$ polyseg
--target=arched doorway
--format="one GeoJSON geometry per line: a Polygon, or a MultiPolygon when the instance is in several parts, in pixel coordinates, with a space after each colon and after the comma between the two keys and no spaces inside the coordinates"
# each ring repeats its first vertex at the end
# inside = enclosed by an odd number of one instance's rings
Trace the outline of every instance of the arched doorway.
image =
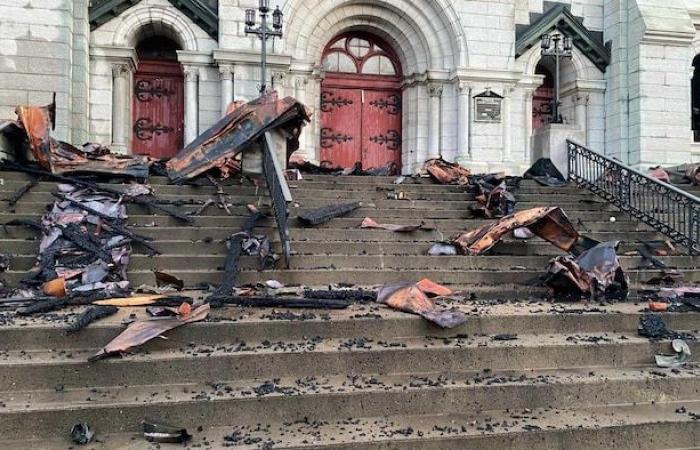
{"type": "Polygon", "coordinates": [[[166,158],[174,156],[183,145],[184,115],[184,85],[182,68],[178,62],[176,51],[180,48],[172,39],[160,36],[151,36],[140,41],[136,48],[139,61],[133,80],[132,137],[132,153],[149,155],[155,158],[166,158]]]}
{"type": "Polygon", "coordinates": [[[326,47],[323,56],[323,67],[326,73],[321,86],[321,106],[320,156],[323,163],[331,167],[349,168],[360,162],[363,169],[377,168],[393,162],[400,171],[401,162],[402,140],[401,68],[397,56],[388,44],[372,34],[362,32],[344,33],[336,38],[326,47]]]}
{"type": "Polygon", "coordinates": [[[532,127],[534,131],[546,124],[551,122],[553,118],[553,112],[552,108],[554,99],[554,77],[547,67],[540,63],[536,67],[535,74],[544,76],[543,84],[538,87],[533,94],[532,111],[532,127]]]}

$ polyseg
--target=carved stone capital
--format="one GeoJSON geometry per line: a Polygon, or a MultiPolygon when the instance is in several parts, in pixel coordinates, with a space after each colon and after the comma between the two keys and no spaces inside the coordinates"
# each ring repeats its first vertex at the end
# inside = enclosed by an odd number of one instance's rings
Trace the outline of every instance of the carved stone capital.
{"type": "Polygon", "coordinates": [[[183,69],[184,77],[186,82],[190,82],[197,81],[197,80],[199,76],[199,68],[195,66],[184,66],[183,69]]]}
{"type": "Polygon", "coordinates": [[[234,79],[233,78],[235,71],[233,66],[231,65],[219,65],[218,68],[220,79],[221,80],[225,80],[229,81],[234,79]]]}
{"type": "Polygon", "coordinates": [[[427,90],[430,97],[441,97],[443,92],[443,85],[441,84],[431,83],[427,85],[427,90]]]}
{"type": "Polygon", "coordinates": [[[113,64],[112,65],[112,71],[113,77],[117,78],[118,77],[125,77],[131,72],[131,68],[129,64],[125,63],[115,63],[113,64]]]}
{"type": "Polygon", "coordinates": [[[304,76],[296,76],[294,80],[294,86],[301,89],[305,88],[309,81],[308,77],[304,76]]]}
{"type": "Polygon", "coordinates": [[[287,72],[276,71],[272,73],[272,80],[274,85],[277,86],[281,86],[285,87],[288,85],[288,81],[287,72]]]}
{"type": "Polygon", "coordinates": [[[456,83],[456,85],[457,91],[459,95],[466,95],[470,94],[473,88],[473,87],[472,83],[461,81],[456,83]]]}

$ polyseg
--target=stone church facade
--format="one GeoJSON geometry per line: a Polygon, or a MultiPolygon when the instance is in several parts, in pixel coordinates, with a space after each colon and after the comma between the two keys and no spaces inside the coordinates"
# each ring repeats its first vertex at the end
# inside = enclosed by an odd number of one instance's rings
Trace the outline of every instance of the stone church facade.
{"type": "MultiPolygon", "coordinates": [[[[283,38],[268,41],[268,85],[313,107],[313,119],[302,135],[299,151],[314,162],[332,158],[335,151],[394,151],[405,173],[417,169],[426,158],[440,156],[478,171],[499,170],[522,172],[537,154],[536,136],[546,125],[552,91],[553,61],[540,55],[541,36],[556,31],[571,39],[574,55],[561,64],[562,116],[571,135],[589,147],[638,167],[680,164],[700,159],[700,93],[694,68],[700,61],[700,0],[571,0],[556,2],[537,0],[279,0],[284,17],[283,38]],[[496,104],[496,113],[481,108],[496,104]],[[347,118],[336,114],[345,106],[347,118]]],[[[57,138],[77,144],[94,140],[122,152],[149,152],[159,138],[172,149],[189,142],[223,116],[230,101],[255,99],[260,85],[260,39],[245,34],[245,8],[257,8],[258,0],[0,0],[0,119],[13,119],[16,104],[46,104],[57,92],[57,138]],[[154,113],[174,122],[167,124],[137,116],[144,111],[166,96],[171,103],[154,113]]]]}

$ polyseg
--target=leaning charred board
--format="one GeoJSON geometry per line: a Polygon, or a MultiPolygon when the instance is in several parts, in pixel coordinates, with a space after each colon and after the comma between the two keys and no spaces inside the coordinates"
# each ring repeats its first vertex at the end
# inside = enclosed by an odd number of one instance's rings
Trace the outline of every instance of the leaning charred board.
{"type": "Polygon", "coordinates": [[[225,262],[224,269],[224,280],[217,290],[213,293],[210,299],[229,296],[235,286],[238,273],[240,268],[239,266],[242,249],[243,240],[250,236],[258,221],[264,218],[264,215],[255,209],[246,221],[242,231],[232,236],[229,240],[229,248],[225,262]]]}

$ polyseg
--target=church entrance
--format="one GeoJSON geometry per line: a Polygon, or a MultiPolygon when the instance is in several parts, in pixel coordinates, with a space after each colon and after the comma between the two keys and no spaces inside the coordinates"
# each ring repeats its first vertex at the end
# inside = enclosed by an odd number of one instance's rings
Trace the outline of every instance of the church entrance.
{"type": "Polygon", "coordinates": [[[359,162],[364,170],[385,166],[393,161],[400,171],[402,151],[402,104],[400,64],[393,50],[384,42],[375,36],[365,33],[348,33],[338,37],[329,44],[324,52],[323,65],[326,74],[321,87],[321,105],[320,156],[323,164],[332,167],[349,168],[359,162]]]}
{"type": "Polygon", "coordinates": [[[132,119],[132,153],[148,155],[155,158],[168,158],[173,156],[183,147],[184,115],[184,85],[182,69],[176,59],[176,44],[167,38],[155,37],[143,41],[137,48],[139,59],[137,70],[134,75],[132,119]]]}

